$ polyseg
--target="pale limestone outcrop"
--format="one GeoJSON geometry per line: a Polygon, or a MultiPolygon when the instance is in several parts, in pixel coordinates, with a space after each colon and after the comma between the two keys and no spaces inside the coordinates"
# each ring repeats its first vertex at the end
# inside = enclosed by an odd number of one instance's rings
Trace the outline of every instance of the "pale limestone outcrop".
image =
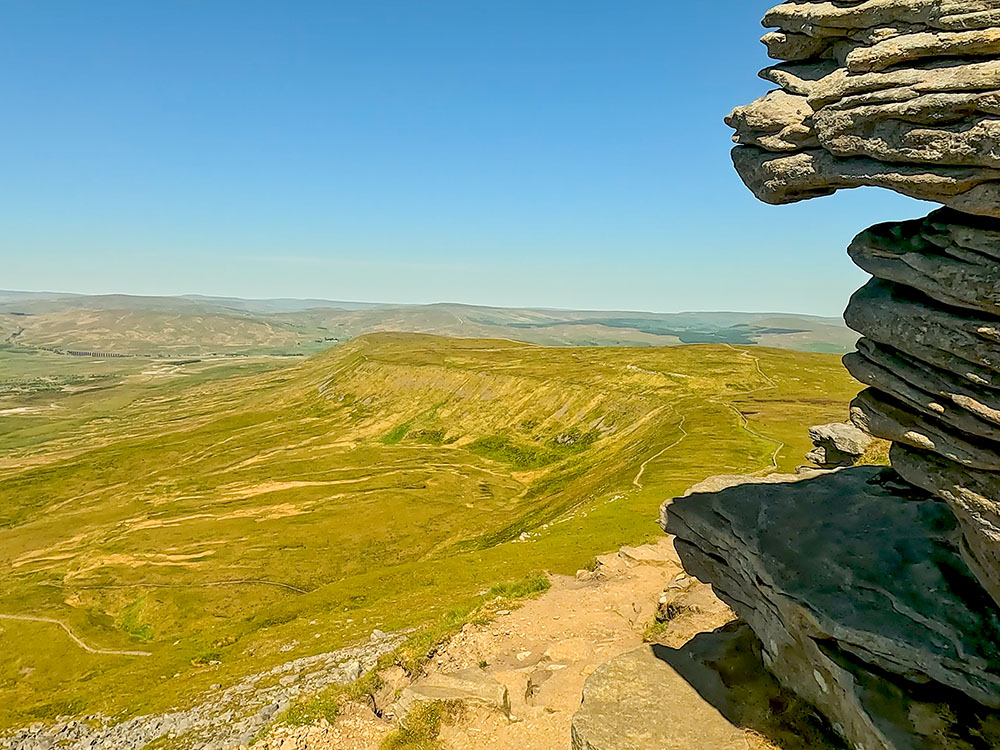
{"type": "Polygon", "coordinates": [[[734,163],[746,183],[760,199],[770,203],[787,203],[860,186],[880,186],[976,215],[1000,216],[1000,4],[989,2],[926,0],[869,0],[865,2],[786,2],[769,12],[763,23],[775,29],[763,37],[770,56],[783,62],[760,73],[780,88],[748,106],[737,108],[726,121],[736,130],[734,163]]]}
{"type": "Polygon", "coordinates": [[[727,118],[736,131],[735,166],[748,186],[766,203],[788,203],[859,186],[877,186],[946,206],[922,219],[876,225],[857,236],[848,253],[873,279],[851,298],[844,319],[863,337],[844,364],[868,388],[851,404],[851,420],[868,434],[890,440],[892,470],[854,469],[800,481],[706,488],[666,505],[664,519],[688,570],[711,584],[762,640],[769,667],[783,684],[817,707],[855,748],[873,750],[962,749],[1000,747],[1000,461],[1000,0],[796,0],[781,4],[766,15],[768,53],[782,61],[760,73],[780,88],[727,118]]]}

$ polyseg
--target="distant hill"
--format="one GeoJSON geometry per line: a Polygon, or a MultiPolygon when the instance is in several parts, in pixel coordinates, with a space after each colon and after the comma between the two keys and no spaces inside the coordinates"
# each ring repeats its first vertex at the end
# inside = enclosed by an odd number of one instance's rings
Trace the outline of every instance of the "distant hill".
{"type": "Polygon", "coordinates": [[[309,355],[364,334],[376,332],[410,332],[470,338],[500,338],[553,346],[658,346],[697,343],[756,344],[803,351],[843,353],[852,349],[857,337],[840,319],[777,313],[704,312],[668,313],[502,308],[458,304],[402,305],[311,299],[246,299],[192,295],[174,296],[86,295],[0,291],[0,345],[62,352],[92,352],[130,356],[175,357],[218,355],[309,355]]]}

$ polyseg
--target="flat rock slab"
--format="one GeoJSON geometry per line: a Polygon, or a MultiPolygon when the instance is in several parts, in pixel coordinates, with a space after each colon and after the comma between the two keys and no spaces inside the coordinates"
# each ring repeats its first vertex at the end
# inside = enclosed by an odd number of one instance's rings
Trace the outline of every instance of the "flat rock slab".
{"type": "Polygon", "coordinates": [[[396,713],[401,716],[408,714],[417,704],[424,703],[457,701],[471,705],[477,705],[506,714],[510,713],[510,703],[507,688],[481,669],[467,669],[449,674],[433,674],[404,689],[396,705],[396,713]]]}
{"type": "Polygon", "coordinates": [[[712,584],[718,594],[750,625],[763,644],[763,659],[782,683],[818,708],[839,733],[858,747],[884,750],[997,747],[1000,739],[1000,611],[967,567],[954,543],[959,523],[946,504],[901,483],[894,471],[872,467],[857,467],[790,484],[749,483],[710,493],[690,495],[665,504],[663,516],[687,571],[712,584]],[[934,738],[948,735],[947,743],[934,738]]]}
{"type": "Polygon", "coordinates": [[[572,750],[748,750],[749,746],[744,732],[732,724],[708,702],[667,662],[657,657],[654,646],[646,646],[609,661],[588,678],[584,691],[582,706],[573,719],[572,750]]]}

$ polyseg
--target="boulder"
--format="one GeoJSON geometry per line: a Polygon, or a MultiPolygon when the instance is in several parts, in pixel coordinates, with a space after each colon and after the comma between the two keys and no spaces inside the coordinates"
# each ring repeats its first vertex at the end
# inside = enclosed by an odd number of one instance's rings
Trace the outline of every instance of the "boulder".
{"type": "Polygon", "coordinates": [[[573,750],[689,750],[696,748],[719,750],[750,750],[745,733],[731,723],[707,701],[665,660],[658,657],[656,646],[647,645],[616,658],[600,667],[587,679],[580,708],[573,718],[571,737],[573,750]]]}
{"type": "Polygon", "coordinates": [[[507,688],[480,669],[472,668],[449,674],[432,674],[403,689],[396,704],[395,711],[396,715],[401,717],[407,714],[417,705],[421,703],[458,701],[464,703],[483,707],[506,714],[510,713],[510,703],[507,688]]]}
{"type": "Polygon", "coordinates": [[[872,442],[872,437],[848,422],[813,426],[809,431],[810,438],[816,447],[806,456],[809,460],[823,468],[833,468],[854,465],[860,456],[864,454],[872,442]]]}
{"type": "Polygon", "coordinates": [[[958,521],[945,503],[905,484],[890,469],[856,467],[802,481],[760,483],[754,480],[719,491],[692,495],[664,504],[664,528],[678,537],[675,543],[686,570],[711,586],[753,630],[762,643],[764,662],[782,683],[817,707],[850,743],[868,750],[954,750],[1000,746],[1000,609],[973,577],[954,542],[958,521]]]}

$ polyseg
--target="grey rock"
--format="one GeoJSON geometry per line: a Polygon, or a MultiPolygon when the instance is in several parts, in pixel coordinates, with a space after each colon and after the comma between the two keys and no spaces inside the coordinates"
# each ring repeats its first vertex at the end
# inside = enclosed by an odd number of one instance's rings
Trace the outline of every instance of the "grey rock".
{"type": "Polygon", "coordinates": [[[860,186],[884,187],[918,199],[934,201],[966,213],[1000,217],[1000,33],[1000,8],[984,0],[867,0],[863,2],[785,2],[766,14],[765,25],[774,28],[762,38],[772,58],[787,61],[762,71],[761,76],[780,87],[750,105],[736,109],[726,121],[735,129],[734,164],[749,188],[765,203],[788,203],[860,186]]]}
{"type": "Polygon", "coordinates": [[[953,542],[958,523],[947,505],[915,489],[907,489],[891,470],[857,466],[803,481],[750,483],[674,500],[663,507],[665,529],[678,537],[675,543],[686,570],[712,585],[718,595],[746,621],[763,643],[765,665],[787,687],[817,707],[850,743],[868,750],[968,750],[1000,744],[1000,611],[967,568],[953,542]]]}
{"type": "Polygon", "coordinates": [[[716,750],[749,750],[745,733],[732,724],[712,705],[665,659],[656,653],[661,647],[647,645],[618,657],[598,668],[585,682],[581,707],[573,717],[571,736],[572,750],[686,750],[697,746],[716,750]]]}
{"type": "Polygon", "coordinates": [[[996,388],[1000,387],[1000,319],[990,316],[965,314],[938,304],[902,286],[874,279],[853,296],[844,314],[847,325],[865,337],[897,349],[911,356],[950,372],[971,383],[996,388]]]}
{"type": "MultiPolygon", "coordinates": [[[[949,241],[948,237],[934,232],[931,218],[921,220],[877,225],[859,234],[851,244],[848,252],[856,264],[877,278],[911,287],[940,302],[1000,317],[1000,259],[949,241]]],[[[983,236],[979,246],[988,245],[987,237],[983,236]]],[[[1000,252],[1000,240],[993,248],[994,253],[1000,252]]],[[[995,222],[996,230],[1000,233],[1000,222],[995,222]]]]}
{"type": "Polygon", "coordinates": [[[875,436],[932,452],[969,467],[985,470],[1000,470],[1000,444],[983,440],[972,441],[964,434],[933,418],[925,417],[892,398],[872,389],[866,389],[851,403],[851,419],[858,427],[875,436]]]}
{"type": "Polygon", "coordinates": [[[510,713],[510,704],[507,688],[482,670],[473,668],[449,674],[432,674],[403,689],[397,702],[395,712],[397,716],[404,716],[420,703],[443,701],[458,701],[473,705],[483,706],[506,714],[510,713]]]}
{"type": "Polygon", "coordinates": [[[816,448],[807,455],[807,459],[824,468],[854,465],[859,457],[864,453],[872,442],[872,438],[852,424],[846,423],[834,423],[812,427],[809,431],[809,436],[816,448]]]}
{"type": "Polygon", "coordinates": [[[963,529],[961,548],[964,559],[979,580],[996,601],[1000,601],[1000,490],[1000,473],[979,471],[958,464],[933,453],[917,450],[902,444],[894,444],[891,450],[891,457],[894,468],[909,482],[945,499],[954,511],[963,529]]]}
{"type": "MultiPolygon", "coordinates": [[[[928,391],[913,385],[895,371],[871,360],[862,351],[845,355],[844,363],[850,373],[861,382],[889,396],[920,415],[939,421],[961,433],[979,437],[1000,444],[1000,427],[994,419],[984,419],[964,403],[956,403],[957,396],[948,392],[948,382],[942,379],[940,388],[928,391]]],[[[928,367],[924,370],[919,363],[900,369],[915,380],[921,380],[920,375],[925,374],[923,381],[933,387],[928,367]]],[[[975,403],[982,413],[987,409],[978,399],[975,403]]],[[[951,390],[960,390],[952,386],[951,390]]]]}
{"type": "MultiPolygon", "coordinates": [[[[892,347],[880,344],[862,337],[857,343],[857,352],[846,356],[844,362],[854,375],[856,363],[867,362],[867,366],[872,372],[887,373],[887,377],[902,381],[915,389],[937,397],[934,401],[940,406],[933,406],[929,401],[927,408],[930,412],[943,413],[947,405],[940,404],[942,399],[966,410],[981,419],[1000,426],[1000,391],[967,381],[948,371],[910,357],[892,347]]],[[[879,373],[868,377],[859,366],[855,377],[869,385],[891,393],[895,392],[891,385],[881,382],[879,373]]]]}
{"type": "Polygon", "coordinates": [[[91,723],[78,722],[69,737],[59,724],[18,729],[0,736],[0,748],[5,741],[15,750],[27,750],[33,742],[66,750],[90,750],[95,747],[110,750],[133,750],[158,740],[170,738],[169,747],[181,750],[207,750],[212,747],[229,748],[238,746],[254,736],[275,716],[290,705],[293,697],[304,691],[316,692],[329,685],[350,683],[356,677],[338,665],[361,664],[364,671],[373,668],[381,656],[391,652],[403,642],[407,633],[383,634],[379,640],[349,648],[297,659],[245,678],[241,682],[222,691],[203,696],[192,708],[164,714],[143,715],[119,722],[99,715],[86,717],[91,723]],[[283,677],[299,675],[299,682],[291,687],[282,683],[283,677]]]}
{"type": "Polygon", "coordinates": [[[732,153],[734,165],[744,182],[761,201],[772,204],[791,203],[834,193],[838,190],[867,186],[884,187],[914,198],[937,202],[956,209],[1000,218],[1000,170],[978,167],[935,166],[916,164],[887,164],[871,158],[839,158],[822,149],[812,149],[791,154],[770,152],[757,146],[738,146],[732,153]]]}

